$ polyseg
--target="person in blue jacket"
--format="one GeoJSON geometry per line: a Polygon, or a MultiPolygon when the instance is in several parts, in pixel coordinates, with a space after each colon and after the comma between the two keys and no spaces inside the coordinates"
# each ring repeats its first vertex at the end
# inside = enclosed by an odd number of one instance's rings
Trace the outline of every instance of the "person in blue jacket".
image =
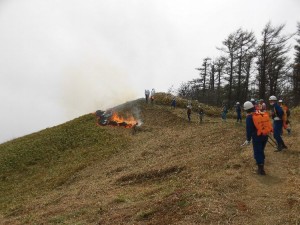
{"type": "Polygon", "coordinates": [[[254,124],[253,119],[252,113],[255,112],[255,108],[253,104],[249,101],[246,101],[243,106],[244,110],[247,112],[246,121],[246,138],[247,138],[244,144],[242,145],[249,145],[252,139],[253,146],[254,158],[258,167],[257,173],[260,175],[266,175],[264,168],[265,156],[264,151],[268,140],[268,136],[266,135],[257,135],[257,130],[254,124]]]}
{"type": "Polygon", "coordinates": [[[176,98],[174,97],[171,102],[171,108],[175,109],[176,107],[176,98]]]}
{"type": "Polygon", "coordinates": [[[273,108],[272,112],[273,124],[273,136],[277,143],[277,150],[274,150],[277,152],[282,151],[282,150],[287,148],[281,136],[283,127],[283,122],[282,118],[284,114],[283,109],[278,105],[276,96],[270,96],[269,100],[270,104],[273,108]]]}
{"type": "Polygon", "coordinates": [[[239,102],[237,102],[236,105],[237,120],[236,122],[240,122],[241,123],[242,122],[241,111],[241,107],[239,102]]]}
{"type": "Polygon", "coordinates": [[[191,119],[192,107],[190,103],[189,103],[187,107],[187,114],[189,122],[191,121],[191,119]]]}
{"type": "Polygon", "coordinates": [[[222,109],[222,113],[221,116],[223,121],[226,121],[226,118],[228,111],[226,104],[224,104],[222,109]]]}

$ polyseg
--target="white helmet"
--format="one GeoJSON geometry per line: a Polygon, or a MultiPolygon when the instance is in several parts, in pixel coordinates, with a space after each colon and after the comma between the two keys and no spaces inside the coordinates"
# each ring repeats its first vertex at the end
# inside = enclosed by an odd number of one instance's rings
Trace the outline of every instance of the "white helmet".
{"type": "Polygon", "coordinates": [[[241,103],[237,102],[235,103],[238,105],[241,103]]]}
{"type": "Polygon", "coordinates": [[[269,97],[269,101],[277,101],[277,100],[276,96],[273,95],[269,97]]]}
{"type": "Polygon", "coordinates": [[[252,97],[250,101],[253,102],[256,100],[253,98],[252,97]]]}
{"type": "Polygon", "coordinates": [[[277,101],[280,103],[281,103],[284,101],[282,100],[277,101]]]}
{"type": "Polygon", "coordinates": [[[254,106],[250,101],[246,101],[243,106],[244,110],[248,110],[252,108],[254,108],[254,106]]]}

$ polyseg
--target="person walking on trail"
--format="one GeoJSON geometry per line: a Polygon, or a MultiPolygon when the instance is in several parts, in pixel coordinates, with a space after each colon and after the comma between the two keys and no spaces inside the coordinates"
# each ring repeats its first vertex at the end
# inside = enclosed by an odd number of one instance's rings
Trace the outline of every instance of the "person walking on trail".
{"type": "Polygon", "coordinates": [[[145,97],[146,103],[148,103],[150,92],[149,90],[145,89],[145,97]]]}
{"type": "Polygon", "coordinates": [[[224,104],[222,110],[222,120],[225,121],[226,121],[226,118],[228,111],[226,104],[224,104]]]}
{"type": "Polygon", "coordinates": [[[253,146],[254,158],[258,167],[257,172],[260,175],[266,175],[264,168],[265,160],[265,156],[264,152],[268,139],[268,135],[258,135],[257,129],[254,123],[253,117],[253,113],[255,113],[255,107],[250,101],[246,101],[243,106],[244,110],[247,112],[246,121],[246,140],[244,144],[242,145],[249,145],[251,142],[251,138],[252,140],[253,146]]]}
{"type": "Polygon", "coordinates": [[[203,122],[204,112],[203,108],[200,103],[198,106],[198,112],[200,123],[202,123],[203,122]]]}
{"type": "Polygon", "coordinates": [[[176,107],[176,98],[174,97],[171,102],[171,108],[175,109],[176,107]]]}
{"type": "Polygon", "coordinates": [[[287,147],[284,142],[281,136],[282,132],[283,124],[283,120],[284,112],[280,106],[278,105],[276,96],[270,96],[269,100],[270,104],[273,108],[271,112],[272,113],[273,123],[273,129],[274,131],[273,135],[277,143],[277,150],[274,151],[277,152],[284,150],[282,149],[287,149],[287,147]]]}
{"type": "Polygon", "coordinates": [[[241,107],[239,102],[237,102],[236,105],[237,120],[236,122],[240,122],[241,124],[242,120],[241,111],[241,107]]]}
{"type": "Polygon", "coordinates": [[[191,116],[192,108],[191,104],[188,104],[187,109],[187,114],[189,122],[191,121],[191,116]]]}
{"type": "Polygon", "coordinates": [[[282,109],[284,113],[283,116],[283,128],[287,130],[288,134],[289,136],[291,132],[291,129],[289,125],[290,123],[289,119],[290,115],[290,111],[288,107],[283,103],[283,100],[279,100],[278,103],[279,105],[282,109]]]}

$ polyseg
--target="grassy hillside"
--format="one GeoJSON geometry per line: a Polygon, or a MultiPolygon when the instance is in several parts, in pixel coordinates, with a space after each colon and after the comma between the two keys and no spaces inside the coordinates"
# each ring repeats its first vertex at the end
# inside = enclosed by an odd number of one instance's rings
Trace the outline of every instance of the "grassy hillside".
{"type": "MultiPolygon", "coordinates": [[[[300,154],[298,133],[300,129],[298,121],[293,120],[293,132],[291,136],[284,135],[284,140],[290,149],[276,154],[269,143],[266,148],[266,168],[267,176],[259,176],[254,173],[256,168],[251,147],[240,148],[245,139],[245,125],[236,124],[233,119],[223,123],[219,117],[205,117],[205,122],[199,125],[197,115],[192,113],[192,123],[187,121],[185,108],[170,109],[170,104],[163,95],[157,100],[163,105],[146,105],[141,99],[124,105],[118,110],[138,109],[143,123],[134,136],[132,130],[121,127],[96,127],[94,114],[86,115],[64,124],[35,133],[0,145],[0,224],[300,224],[300,169],[299,164],[300,154]]],[[[215,112],[219,113],[219,109],[206,108],[206,112],[215,112]]]]}

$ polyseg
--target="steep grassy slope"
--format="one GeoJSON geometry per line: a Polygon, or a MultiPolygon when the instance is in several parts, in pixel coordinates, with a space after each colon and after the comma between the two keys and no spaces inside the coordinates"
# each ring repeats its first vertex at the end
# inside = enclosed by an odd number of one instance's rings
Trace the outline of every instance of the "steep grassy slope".
{"type": "Polygon", "coordinates": [[[121,136],[116,136],[112,135],[103,128],[96,126],[95,116],[91,115],[86,115],[62,125],[23,137],[0,145],[0,177],[1,181],[0,186],[1,195],[0,198],[0,210],[11,215],[22,211],[20,205],[25,204],[51,191],[71,182],[76,178],[76,174],[91,164],[105,159],[111,155],[116,153],[121,147],[128,145],[121,136]]]}
{"type": "Polygon", "coordinates": [[[204,124],[199,124],[196,114],[192,114],[192,123],[187,121],[185,109],[172,110],[169,106],[147,105],[141,100],[127,104],[127,108],[135,107],[139,109],[143,124],[134,136],[130,130],[119,127],[100,127],[95,125],[94,115],[86,115],[68,123],[52,128],[0,145],[1,175],[1,207],[0,224],[295,224],[300,223],[300,172],[299,165],[300,153],[298,135],[300,128],[294,121],[292,136],[283,136],[290,149],[280,153],[275,153],[269,144],[266,149],[266,168],[267,176],[262,177],[255,174],[255,165],[251,147],[239,148],[245,137],[245,127],[230,120],[225,123],[218,118],[205,118],[204,124]]]}

